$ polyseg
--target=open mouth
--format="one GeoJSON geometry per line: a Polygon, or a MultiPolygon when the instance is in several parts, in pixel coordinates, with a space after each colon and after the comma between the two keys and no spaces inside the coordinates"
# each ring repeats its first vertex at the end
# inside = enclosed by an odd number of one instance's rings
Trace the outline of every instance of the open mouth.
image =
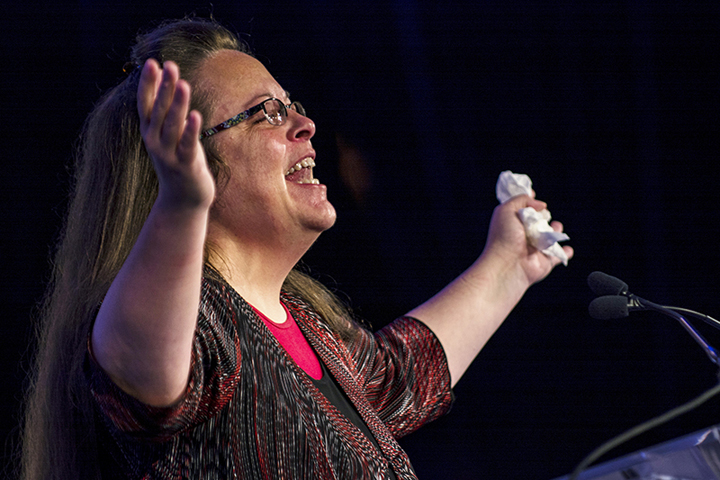
{"type": "Polygon", "coordinates": [[[291,182],[301,184],[319,184],[319,180],[313,177],[312,169],[315,165],[314,159],[308,157],[299,162],[288,170],[285,174],[285,179],[291,182]]]}

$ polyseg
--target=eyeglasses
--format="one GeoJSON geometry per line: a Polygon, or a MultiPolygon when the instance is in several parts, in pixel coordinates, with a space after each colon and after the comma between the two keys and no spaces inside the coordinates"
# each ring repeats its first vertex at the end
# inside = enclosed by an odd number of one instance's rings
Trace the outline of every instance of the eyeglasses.
{"type": "Polygon", "coordinates": [[[306,116],[305,108],[298,102],[293,102],[286,106],[281,100],[274,98],[268,98],[259,104],[211,128],[201,132],[200,137],[201,140],[217,133],[235,126],[249,118],[262,110],[267,121],[272,125],[278,126],[283,125],[288,115],[287,109],[290,108],[301,115],[306,116]]]}

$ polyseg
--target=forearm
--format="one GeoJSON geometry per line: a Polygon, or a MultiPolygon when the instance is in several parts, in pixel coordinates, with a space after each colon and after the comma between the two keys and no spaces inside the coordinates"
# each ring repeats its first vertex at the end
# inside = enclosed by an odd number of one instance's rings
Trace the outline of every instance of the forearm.
{"type": "MultiPolygon", "coordinates": [[[[549,257],[528,244],[523,226],[516,213],[521,209],[529,206],[541,211],[547,205],[522,194],[495,208],[492,218],[486,246],[480,258],[466,271],[433,298],[409,313],[424,322],[436,333],[446,352],[453,385],[459,379],[480,350],[486,343],[522,297],[529,286],[547,276],[560,261],[557,257],[549,257]]],[[[573,248],[566,246],[563,251],[570,259],[573,255],[573,248]]],[[[562,224],[554,221],[551,226],[557,231],[562,231],[562,224]]]]}
{"type": "Polygon", "coordinates": [[[208,213],[206,207],[180,209],[165,205],[159,200],[153,208],[129,256],[111,286],[99,311],[92,333],[93,352],[98,362],[121,388],[142,401],[158,406],[171,404],[181,396],[187,383],[191,358],[191,349],[198,309],[203,263],[203,251],[208,213]]]}
{"type": "Polygon", "coordinates": [[[469,268],[441,291],[426,302],[412,310],[408,315],[417,318],[427,325],[436,335],[445,349],[451,376],[452,386],[456,383],[479,352],[519,301],[529,285],[521,269],[514,263],[505,261],[502,257],[486,252],[469,268]]]}

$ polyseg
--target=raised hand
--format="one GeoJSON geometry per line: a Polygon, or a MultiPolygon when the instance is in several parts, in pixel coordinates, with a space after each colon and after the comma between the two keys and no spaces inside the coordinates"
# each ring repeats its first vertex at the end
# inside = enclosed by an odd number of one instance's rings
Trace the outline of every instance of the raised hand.
{"type": "Polygon", "coordinates": [[[215,194],[215,186],[199,137],[202,119],[197,111],[190,112],[190,85],[180,78],[177,65],[167,61],[162,70],[155,60],[147,60],[139,82],[137,103],[142,137],[159,179],[159,195],[129,255],[110,287],[99,311],[93,328],[92,345],[96,360],[121,389],[140,400],[153,406],[168,406],[180,399],[185,391],[190,369],[192,346],[197,318],[204,258],[203,254],[210,208],[215,194]]]}
{"type": "MultiPolygon", "coordinates": [[[[547,256],[528,243],[523,225],[517,214],[520,209],[530,207],[541,210],[546,207],[545,203],[526,195],[519,195],[496,207],[492,219],[486,246],[478,260],[457,278],[431,299],[409,312],[410,316],[418,318],[433,330],[444,347],[453,384],[460,378],[479,351],[515,306],[530,285],[543,279],[561,261],[557,258],[547,256]]],[[[551,226],[557,231],[562,231],[562,224],[552,221],[551,226]]],[[[568,259],[573,255],[572,247],[564,246],[568,259]]]]}
{"type": "Polygon", "coordinates": [[[203,121],[199,112],[190,110],[190,85],[180,78],[178,66],[170,61],[165,62],[162,69],[154,59],[150,59],[144,64],[139,83],[137,97],[137,106],[140,119],[140,129],[146,148],[152,159],[160,184],[160,191],[158,201],[168,208],[180,208],[209,207],[213,200],[215,192],[214,180],[208,168],[204,151],[198,138],[203,121]]]}
{"type": "MultiPolygon", "coordinates": [[[[555,266],[561,262],[558,258],[545,255],[528,243],[523,226],[517,215],[518,210],[527,207],[532,207],[539,211],[545,209],[547,205],[543,202],[525,195],[521,195],[510,200],[504,204],[498,206],[494,211],[484,255],[498,255],[510,264],[519,266],[528,286],[545,278],[555,266]]],[[[553,221],[550,225],[555,231],[562,232],[563,228],[561,222],[553,221]]],[[[573,257],[573,248],[565,245],[563,249],[569,258],[573,257]]]]}

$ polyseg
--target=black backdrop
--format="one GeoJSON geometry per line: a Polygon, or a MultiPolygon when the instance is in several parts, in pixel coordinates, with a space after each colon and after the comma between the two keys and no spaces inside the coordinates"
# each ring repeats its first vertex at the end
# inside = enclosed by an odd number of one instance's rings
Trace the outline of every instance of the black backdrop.
{"type": "MultiPolygon", "coordinates": [[[[303,103],[316,123],[317,175],[327,185],[340,220],[310,251],[304,261],[378,328],[434,293],[472,262],[481,250],[493,207],[496,176],[505,169],[530,174],[538,194],[569,233],[577,257],[529,292],[456,387],[457,402],[451,414],[402,440],[421,478],[500,478],[549,479],[569,472],[589,450],[621,431],[688,400],[714,384],[716,370],[680,326],[663,317],[647,313],[611,323],[591,320],[586,311],[591,295],[584,280],[592,270],[602,270],[625,279],[637,295],[719,316],[717,295],[718,237],[718,53],[720,6],[715,2],[434,2],[427,0],[383,2],[130,2],[107,3],[87,0],[73,3],[15,2],[2,8],[2,231],[2,321],[0,327],[1,424],[6,461],[16,441],[22,383],[29,353],[30,317],[49,273],[47,256],[59,227],[68,185],[67,165],[82,121],[101,92],[119,81],[134,33],[158,20],[193,13],[213,16],[241,33],[284,87],[303,103]]],[[[613,451],[605,460],[720,422],[720,399],[613,451]]],[[[711,343],[720,344],[720,334],[699,326],[711,343]]]]}

